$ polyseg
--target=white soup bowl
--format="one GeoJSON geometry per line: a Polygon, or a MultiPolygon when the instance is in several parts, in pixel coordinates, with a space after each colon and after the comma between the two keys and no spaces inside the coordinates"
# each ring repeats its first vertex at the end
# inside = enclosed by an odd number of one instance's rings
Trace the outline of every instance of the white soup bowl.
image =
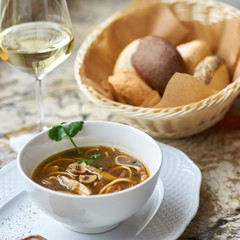
{"type": "Polygon", "coordinates": [[[162,154],[158,145],[154,139],[145,133],[135,128],[125,125],[111,122],[95,121],[85,121],[83,128],[73,139],[79,147],[84,146],[94,146],[99,145],[117,148],[136,157],[147,166],[150,174],[149,178],[136,186],[118,192],[100,195],[93,195],[85,196],[70,194],[66,194],[48,189],[34,182],[31,177],[37,166],[48,157],[74,147],[66,136],[61,142],[55,142],[48,137],[48,130],[41,132],[24,145],[19,154],[17,160],[18,168],[26,183],[26,189],[32,199],[34,200],[41,210],[57,221],[61,222],[70,229],[80,232],[87,233],[100,233],[111,229],[130,217],[139,210],[149,198],[153,192],[158,180],[162,159],[162,154]]]}

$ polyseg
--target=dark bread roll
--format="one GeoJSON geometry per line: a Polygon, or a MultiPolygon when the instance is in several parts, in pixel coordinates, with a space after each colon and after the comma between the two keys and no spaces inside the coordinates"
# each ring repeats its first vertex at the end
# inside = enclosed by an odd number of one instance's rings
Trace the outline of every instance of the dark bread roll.
{"type": "Polygon", "coordinates": [[[146,36],[140,40],[140,42],[136,52],[132,56],[132,64],[136,71],[143,80],[153,88],[157,90],[162,95],[168,82],[175,72],[186,73],[186,68],[185,63],[183,59],[177,50],[175,46],[168,41],[160,37],[156,36],[146,36]]]}

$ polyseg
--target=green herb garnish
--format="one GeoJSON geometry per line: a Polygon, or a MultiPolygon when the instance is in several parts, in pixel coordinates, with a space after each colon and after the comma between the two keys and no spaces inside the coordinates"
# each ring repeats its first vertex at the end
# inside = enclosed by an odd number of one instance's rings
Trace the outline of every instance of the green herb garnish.
{"type": "Polygon", "coordinates": [[[93,165],[93,160],[91,159],[80,159],[82,160],[77,160],[78,163],[80,163],[84,162],[88,165],[93,165]]]}
{"type": "Polygon", "coordinates": [[[62,123],[51,128],[48,133],[49,138],[56,141],[60,141],[66,136],[68,136],[73,145],[78,152],[78,153],[83,155],[82,153],[75,143],[72,138],[80,131],[82,130],[84,122],[82,121],[78,121],[76,122],[72,122],[66,127],[62,125],[66,123],[67,122],[62,122],[62,123]]]}
{"type": "Polygon", "coordinates": [[[94,154],[89,157],[92,159],[96,159],[102,157],[102,153],[96,153],[98,154],[94,154]]]}
{"type": "Polygon", "coordinates": [[[77,160],[78,163],[80,163],[84,162],[89,165],[93,165],[93,163],[95,159],[100,159],[98,158],[102,157],[102,153],[99,153],[95,154],[88,156],[85,158],[77,160]]]}
{"type": "Polygon", "coordinates": [[[78,132],[82,130],[84,122],[83,121],[79,121],[75,122],[72,122],[66,127],[62,125],[67,123],[66,122],[62,122],[61,124],[54,126],[49,130],[48,135],[50,139],[57,141],[57,142],[62,140],[65,136],[68,136],[73,145],[77,151],[77,152],[83,156],[83,159],[80,159],[76,161],[80,163],[83,162],[84,162],[89,165],[92,165],[94,160],[100,158],[102,155],[102,153],[99,153],[88,156],[84,156],[84,155],[77,146],[73,140],[73,138],[78,132]]]}

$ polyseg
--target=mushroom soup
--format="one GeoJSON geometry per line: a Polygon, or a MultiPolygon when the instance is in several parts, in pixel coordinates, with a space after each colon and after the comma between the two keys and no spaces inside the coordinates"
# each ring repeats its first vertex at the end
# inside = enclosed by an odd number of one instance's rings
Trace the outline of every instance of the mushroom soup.
{"type": "Polygon", "coordinates": [[[83,147],[79,148],[84,155],[81,155],[74,149],[61,152],[48,158],[39,165],[34,172],[32,178],[35,182],[47,188],[57,191],[67,193],[83,195],[102,194],[115,192],[123,190],[133,186],[145,180],[149,177],[149,171],[145,165],[133,156],[123,152],[116,148],[112,148],[104,146],[95,146],[93,147],[83,147]]]}

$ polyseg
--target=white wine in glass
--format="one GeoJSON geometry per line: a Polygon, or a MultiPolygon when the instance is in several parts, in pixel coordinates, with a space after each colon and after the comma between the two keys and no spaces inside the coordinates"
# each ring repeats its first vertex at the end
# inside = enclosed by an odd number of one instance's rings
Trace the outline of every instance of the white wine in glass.
{"type": "MultiPolygon", "coordinates": [[[[44,76],[64,61],[69,56],[72,51],[74,43],[74,37],[66,1],[67,0],[0,0],[0,57],[22,71],[36,78],[36,93],[39,109],[39,120],[36,131],[40,131],[45,127],[44,120],[44,114],[42,100],[42,90],[41,83],[44,76]]],[[[22,134],[16,138],[18,146],[14,146],[15,150],[19,149],[24,142],[22,142],[25,138],[22,134]]],[[[29,133],[26,136],[28,137],[35,133],[29,133]]]]}

